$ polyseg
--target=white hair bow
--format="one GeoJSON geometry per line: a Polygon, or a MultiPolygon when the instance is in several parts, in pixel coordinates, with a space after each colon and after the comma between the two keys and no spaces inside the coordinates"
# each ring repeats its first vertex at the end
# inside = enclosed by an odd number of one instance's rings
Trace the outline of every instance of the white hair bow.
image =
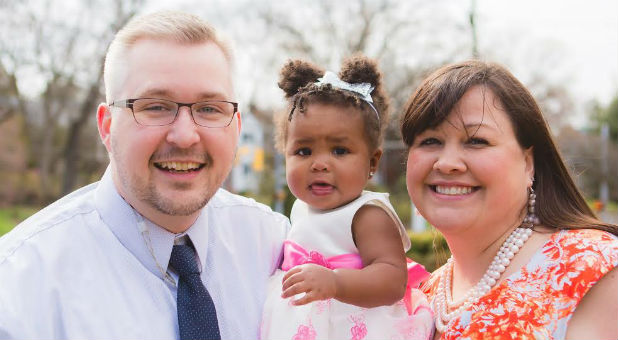
{"type": "Polygon", "coordinates": [[[318,79],[316,83],[318,85],[329,84],[334,87],[340,89],[351,92],[353,93],[366,102],[367,102],[374,111],[379,122],[379,115],[376,109],[373,104],[371,93],[375,87],[368,83],[349,83],[342,80],[334,73],[330,71],[326,71],[323,77],[318,79]]]}

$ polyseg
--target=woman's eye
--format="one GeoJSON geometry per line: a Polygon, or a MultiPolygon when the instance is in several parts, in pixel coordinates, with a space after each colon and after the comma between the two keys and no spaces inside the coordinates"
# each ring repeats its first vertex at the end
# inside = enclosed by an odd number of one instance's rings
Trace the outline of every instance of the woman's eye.
{"type": "Polygon", "coordinates": [[[348,149],[341,147],[337,147],[333,149],[333,154],[338,155],[343,155],[348,153],[349,152],[348,149]]]}
{"type": "Polygon", "coordinates": [[[419,142],[419,146],[436,145],[440,144],[440,142],[438,139],[431,137],[432,138],[427,138],[423,139],[419,142]]]}
{"type": "Polygon", "coordinates": [[[295,151],[296,156],[297,155],[302,156],[306,156],[311,155],[311,150],[308,148],[301,148],[295,151]]]}
{"type": "Polygon", "coordinates": [[[475,137],[471,137],[467,142],[468,144],[475,145],[487,145],[489,144],[488,141],[482,138],[475,137]]]}

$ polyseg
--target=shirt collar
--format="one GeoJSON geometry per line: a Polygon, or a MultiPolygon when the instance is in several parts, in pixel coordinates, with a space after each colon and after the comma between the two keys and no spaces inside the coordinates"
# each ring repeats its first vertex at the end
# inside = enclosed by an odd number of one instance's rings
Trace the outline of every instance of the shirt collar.
{"type": "Polygon", "coordinates": [[[209,233],[208,214],[208,209],[204,208],[194,223],[186,232],[193,244],[200,262],[201,270],[199,271],[203,271],[205,267],[208,250],[209,233]]]}
{"type": "Polygon", "coordinates": [[[208,221],[206,209],[202,210],[195,223],[184,234],[175,234],[170,232],[138,214],[119,194],[112,179],[111,167],[108,166],[95,192],[95,204],[103,221],[110,229],[122,244],[152,273],[164,280],[164,275],[159,267],[166,272],[174,242],[174,239],[183,235],[188,235],[195,247],[201,266],[201,271],[205,267],[208,242],[208,221]],[[149,235],[153,253],[149,248],[146,239],[149,235]],[[144,230],[140,230],[140,218],[144,221],[143,226],[144,230]]]}

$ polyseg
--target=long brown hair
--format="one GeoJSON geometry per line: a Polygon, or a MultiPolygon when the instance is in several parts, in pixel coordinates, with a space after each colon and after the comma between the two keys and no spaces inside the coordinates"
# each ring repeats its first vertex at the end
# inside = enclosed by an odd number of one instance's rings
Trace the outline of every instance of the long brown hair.
{"type": "Polygon", "coordinates": [[[533,187],[537,195],[536,214],[544,226],[560,229],[599,229],[618,235],[618,226],[600,221],[587,204],[568,171],[551,135],[548,126],[536,101],[527,89],[506,69],[498,64],[473,60],[444,66],[437,70],[424,80],[408,101],[401,123],[401,132],[405,143],[409,148],[418,134],[430,128],[434,128],[445,120],[455,105],[470,88],[478,85],[487,87],[498,98],[509,117],[519,144],[524,150],[533,147],[534,167],[535,171],[533,187]]]}

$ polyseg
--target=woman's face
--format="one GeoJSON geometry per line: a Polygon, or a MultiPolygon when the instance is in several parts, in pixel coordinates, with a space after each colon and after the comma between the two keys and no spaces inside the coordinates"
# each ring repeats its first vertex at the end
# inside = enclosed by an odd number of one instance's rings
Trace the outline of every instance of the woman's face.
{"type": "Polygon", "coordinates": [[[426,130],[416,136],[408,152],[407,167],[407,187],[410,197],[422,215],[445,235],[461,233],[471,230],[486,230],[491,227],[496,230],[514,227],[522,219],[527,199],[527,188],[531,185],[534,172],[532,149],[523,149],[517,142],[512,125],[498,98],[487,87],[476,86],[469,89],[455,106],[445,121],[433,129],[426,130]]]}

